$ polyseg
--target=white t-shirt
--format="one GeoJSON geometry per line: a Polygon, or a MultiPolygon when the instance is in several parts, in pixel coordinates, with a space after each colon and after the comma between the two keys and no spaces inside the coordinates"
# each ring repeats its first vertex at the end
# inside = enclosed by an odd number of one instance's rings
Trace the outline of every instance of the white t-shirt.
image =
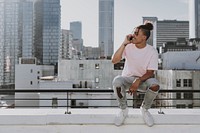
{"type": "Polygon", "coordinates": [[[135,44],[128,44],[125,48],[122,56],[125,58],[125,62],[123,71],[122,72],[122,76],[128,76],[128,77],[132,76],[136,76],[140,77],[144,75],[145,74],[147,70],[158,70],[158,53],[156,49],[152,46],[147,44],[144,48],[140,49],[135,46],[135,44]]]}

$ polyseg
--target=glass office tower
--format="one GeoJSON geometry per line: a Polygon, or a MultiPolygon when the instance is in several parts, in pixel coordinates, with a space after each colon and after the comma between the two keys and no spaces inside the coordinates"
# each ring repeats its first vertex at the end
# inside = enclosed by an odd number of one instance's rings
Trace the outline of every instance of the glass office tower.
{"type": "Polygon", "coordinates": [[[20,4],[20,0],[0,0],[0,85],[5,85],[14,84],[14,78],[15,64],[18,63],[18,60],[21,55],[21,51],[20,50],[21,46],[22,34],[22,30],[20,30],[20,27],[22,27],[21,17],[20,12],[21,9],[20,4]]]}
{"type": "Polygon", "coordinates": [[[112,56],[114,49],[113,39],[114,37],[114,0],[99,0],[99,46],[101,50],[101,56],[110,57],[112,56]]]}
{"type": "Polygon", "coordinates": [[[75,22],[70,22],[70,31],[72,32],[73,36],[73,46],[77,51],[82,53],[83,49],[83,45],[82,32],[82,23],[79,21],[73,21],[75,22]]]}
{"type": "Polygon", "coordinates": [[[58,60],[58,58],[59,46],[61,42],[60,39],[61,34],[60,21],[60,0],[36,0],[35,5],[35,37],[34,44],[36,51],[35,50],[35,55],[38,60],[40,64],[48,65],[52,64],[53,65],[57,64],[58,60]]]}
{"type": "Polygon", "coordinates": [[[19,58],[22,57],[36,57],[39,61],[40,64],[50,64],[55,65],[58,61],[58,50],[60,43],[60,35],[61,37],[60,28],[60,0],[0,0],[0,86],[5,85],[14,85],[15,71],[15,64],[18,64],[19,58]]]}
{"type": "Polygon", "coordinates": [[[34,53],[35,51],[33,43],[34,45],[34,5],[33,0],[24,0],[22,4],[22,8],[20,9],[22,9],[20,14],[22,15],[22,27],[18,28],[22,30],[22,48],[21,46],[20,50],[22,54],[22,57],[34,57],[35,55],[34,53]]]}
{"type": "Polygon", "coordinates": [[[73,21],[75,22],[70,22],[70,29],[73,35],[73,39],[82,39],[82,23],[79,21],[73,21]]]}

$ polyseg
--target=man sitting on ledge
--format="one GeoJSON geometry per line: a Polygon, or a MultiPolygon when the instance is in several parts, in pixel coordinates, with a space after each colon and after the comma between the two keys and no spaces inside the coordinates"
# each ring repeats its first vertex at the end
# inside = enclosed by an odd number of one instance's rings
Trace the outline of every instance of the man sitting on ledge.
{"type": "Polygon", "coordinates": [[[122,44],[114,54],[112,58],[112,63],[118,63],[123,58],[125,58],[125,63],[124,68],[122,72],[122,75],[115,77],[113,81],[113,88],[119,104],[120,112],[116,117],[115,121],[115,125],[118,126],[122,125],[125,119],[128,115],[127,101],[126,96],[126,91],[127,89],[130,95],[131,93],[131,95],[137,91],[145,91],[145,96],[142,104],[140,108],[143,116],[144,121],[148,126],[152,126],[154,125],[154,121],[152,116],[148,110],[151,106],[158,93],[159,89],[159,85],[157,80],[154,77],[154,71],[158,70],[158,53],[156,49],[152,46],[146,43],[149,37],[151,32],[149,32],[153,29],[153,25],[149,22],[144,22],[146,23],[135,28],[133,34],[130,34],[126,36],[124,41],[122,44]]]}

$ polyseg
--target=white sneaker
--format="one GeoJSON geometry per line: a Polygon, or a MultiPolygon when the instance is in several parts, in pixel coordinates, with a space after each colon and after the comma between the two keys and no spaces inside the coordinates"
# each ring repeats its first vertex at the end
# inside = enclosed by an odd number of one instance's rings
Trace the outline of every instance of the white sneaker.
{"type": "Polygon", "coordinates": [[[152,116],[149,111],[141,106],[140,109],[142,113],[143,119],[147,126],[148,125],[150,127],[154,125],[154,121],[152,116]]]}
{"type": "Polygon", "coordinates": [[[115,117],[115,125],[117,126],[121,126],[124,122],[126,118],[128,115],[128,108],[124,109],[121,109],[119,113],[120,114],[116,114],[118,115],[115,117]]]}

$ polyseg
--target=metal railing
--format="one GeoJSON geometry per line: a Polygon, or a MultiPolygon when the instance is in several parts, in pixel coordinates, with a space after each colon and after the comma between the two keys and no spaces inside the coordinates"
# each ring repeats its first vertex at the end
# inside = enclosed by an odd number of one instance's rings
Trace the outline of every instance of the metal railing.
{"type": "MultiPolygon", "coordinates": [[[[112,94],[113,92],[113,90],[105,89],[64,89],[66,90],[62,89],[30,89],[24,90],[26,89],[23,89],[19,90],[0,90],[0,95],[5,94],[13,94],[18,93],[16,94],[25,93],[64,93],[66,94],[66,98],[59,98],[56,100],[62,100],[67,102],[66,106],[56,106],[59,107],[64,107],[67,109],[66,113],[70,113],[69,110],[69,108],[74,108],[74,106],[70,105],[69,102],[73,100],[112,100],[117,100],[113,98],[114,99],[97,98],[93,99],[95,98],[71,98],[68,96],[72,93],[103,93],[112,94]]],[[[195,93],[199,93],[200,95],[200,90],[163,90],[165,89],[161,90],[158,92],[163,94],[168,93],[190,93],[194,94],[195,93]]],[[[53,100],[49,98],[39,98],[41,99],[33,98],[14,98],[9,99],[3,98],[5,99],[1,99],[1,101],[4,100],[8,101],[9,100],[14,100],[12,101],[21,100],[33,100],[31,101],[38,100],[53,100]]],[[[170,100],[199,100],[200,102],[200,96],[199,98],[185,99],[167,98],[159,98],[159,97],[155,99],[155,101],[170,100]]],[[[92,108],[103,107],[117,107],[117,105],[115,106],[86,106],[87,108],[94,107],[92,108]]],[[[39,107],[37,106],[17,106],[13,105],[15,106],[11,106],[11,108],[20,107],[28,108],[29,107],[39,107]]],[[[133,96],[133,98],[127,100],[137,101],[138,100],[143,100],[143,98],[138,98],[133,96]]],[[[175,105],[171,106],[165,106],[159,105],[161,106],[155,106],[156,108],[161,107],[176,107],[175,105]]],[[[83,106],[76,106],[76,108],[86,108],[83,106]]],[[[41,107],[51,107],[52,109],[52,106],[38,106],[41,107]]],[[[196,106],[194,107],[200,107],[200,105],[196,106]]],[[[1,105],[0,107],[6,107],[1,105]]],[[[140,93],[142,92],[137,92],[140,93]]],[[[132,107],[134,106],[129,106],[132,107]]]]}

